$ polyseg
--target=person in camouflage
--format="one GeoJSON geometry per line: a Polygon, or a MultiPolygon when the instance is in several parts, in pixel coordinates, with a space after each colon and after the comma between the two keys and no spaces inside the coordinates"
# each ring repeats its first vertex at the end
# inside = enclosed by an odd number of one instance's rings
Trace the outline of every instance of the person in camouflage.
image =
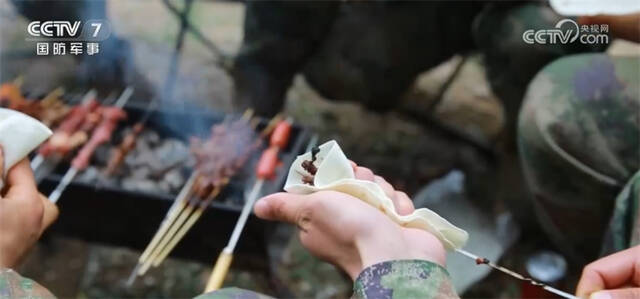
{"type": "Polygon", "coordinates": [[[640,83],[640,60],[636,57],[611,57],[605,54],[582,54],[559,59],[544,68],[530,84],[519,119],[518,142],[525,175],[541,225],[558,247],[571,257],[583,262],[596,258],[600,252],[609,253],[639,244],[640,224],[638,205],[640,201],[640,83]],[[608,230],[605,245],[602,249],[603,237],[608,230]]]}
{"type": "Polygon", "coordinates": [[[371,110],[378,111],[403,110],[403,98],[419,74],[439,65],[455,55],[466,55],[473,51],[481,54],[492,91],[500,100],[504,108],[505,120],[504,132],[495,147],[499,160],[495,173],[479,177],[468,175],[468,192],[487,206],[493,201],[505,202],[523,228],[538,226],[529,208],[530,203],[522,200],[526,195],[523,191],[524,180],[517,155],[516,140],[517,117],[527,86],[538,71],[551,62],[564,56],[583,52],[603,50],[604,45],[587,45],[580,43],[545,45],[531,45],[523,42],[522,35],[526,29],[538,30],[553,28],[564,17],[557,14],[543,1],[386,1],[374,2],[302,1],[258,1],[247,3],[243,43],[234,61],[234,103],[242,110],[251,106],[258,114],[273,115],[283,109],[287,91],[295,75],[300,73],[312,87],[325,98],[338,101],[354,101],[371,110]],[[498,179],[498,189],[493,183],[498,179]]]}
{"type": "MultiPolygon", "coordinates": [[[[384,262],[365,268],[354,282],[352,298],[458,298],[447,271],[441,266],[428,261],[416,260],[398,260],[384,262]]],[[[233,299],[237,298],[250,299],[261,299],[272,298],[263,294],[236,288],[226,288],[199,296],[198,299],[233,299]]]]}
{"type": "MultiPolygon", "coordinates": [[[[530,84],[518,122],[518,144],[528,184],[534,197],[535,208],[544,228],[560,248],[573,257],[586,260],[596,256],[599,250],[606,253],[640,244],[640,165],[639,124],[640,114],[639,80],[640,60],[636,58],[611,57],[603,54],[584,54],[561,58],[546,66],[530,84]]],[[[321,192],[302,198],[295,195],[277,194],[260,200],[256,206],[256,214],[264,219],[288,221],[302,228],[301,241],[312,253],[338,265],[354,279],[354,296],[361,298],[395,297],[444,298],[456,297],[450,278],[443,266],[442,250],[429,234],[415,235],[412,231],[385,223],[386,217],[374,209],[368,212],[366,207],[345,207],[361,201],[345,198],[345,194],[321,192]],[[377,236],[378,240],[363,246],[357,236],[377,236]],[[335,217],[338,211],[358,212],[357,217],[335,217]],[[331,207],[339,209],[318,212],[331,207]],[[303,210],[315,212],[306,215],[303,210]],[[394,249],[388,245],[401,245],[394,249]]],[[[31,294],[40,286],[10,270],[0,270],[0,296],[31,294]]],[[[370,172],[361,169],[361,178],[374,180],[394,196],[399,213],[406,213],[411,201],[370,172]]],[[[264,298],[260,294],[237,289],[225,289],[201,296],[204,298],[264,298]]]]}
{"type": "MultiPolygon", "coordinates": [[[[450,298],[457,297],[445,267],[445,249],[438,239],[429,232],[400,226],[374,207],[360,200],[339,192],[324,191],[308,195],[281,193],[273,194],[257,201],[255,208],[256,215],[264,219],[284,221],[297,225],[300,230],[300,241],[313,254],[339,266],[355,281],[353,289],[355,298],[378,298],[396,296],[407,298],[450,298]]],[[[33,235],[25,224],[9,222],[0,227],[5,234],[0,239],[0,298],[31,297],[52,298],[52,294],[32,280],[23,277],[8,268],[16,266],[19,257],[25,254],[28,248],[37,238],[25,240],[24,235],[33,235]],[[15,236],[6,242],[5,235],[15,236]]],[[[376,182],[394,202],[397,212],[404,215],[412,212],[414,208],[410,199],[405,193],[394,190],[391,185],[368,169],[354,165],[356,178],[376,182]]],[[[204,294],[199,298],[266,298],[266,296],[250,291],[231,288],[204,294]]],[[[31,177],[24,177],[17,183],[14,169],[10,174],[10,187],[23,186],[20,192],[10,190],[9,195],[20,199],[29,198],[28,193],[37,193],[31,177]]],[[[0,221],[13,218],[4,215],[21,211],[31,212],[38,207],[32,204],[29,209],[23,208],[18,211],[5,204],[15,198],[0,198],[0,221]]],[[[27,176],[32,174],[28,164],[25,160],[18,170],[27,176]]],[[[42,220],[43,227],[48,226],[53,220],[42,220]]],[[[23,216],[15,220],[27,218],[23,216]]]]}
{"type": "MultiPolygon", "coordinates": [[[[47,228],[54,222],[59,213],[57,207],[44,196],[38,192],[28,160],[24,159],[7,171],[6,190],[0,190],[0,213],[0,298],[50,298],[54,297],[49,291],[30,279],[21,276],[10,268],[16,267],[35,243],[43,232],[47,228]]],[[[4,155],[0,146],[0,181],[3,181],[4,167],[4,155]]]]}
{"type": "MultiPolygon", "coordinates": [[[[576,259],[586,260],[595,258],[601,248],[603,254],[619,251],[640,244],[640,142],[640,80],[640,59],[613,57],[602,54],[580,54],[559,59],[545,67],[530,84],[519,119],[518,142],[526,178],[535,199],[535,207],[543,226],[559,247],[576,259]],[[608,238],[602,242],[606,231],[608,238]]],[[[397,259],[380,262],[363,269],[354,279],[353,298],[457,298],[447,271],[436,261],[397,259]]],[[[299,207],[286,207],[301,201],[311,202],[318,196],[326,203],[332,197],[340,197],[342,210],[354,210],[343,205],[350,199],[343,199],[344,195],[317,195],[299,197],[295,195],[278,194],[265,198],[256,209],[256,214],[269,220],[282,220],[296,224],[304,230],[317,231],[305,224],[299,207]]],[[[201,298],[264,298],[263,295],[239,289],[225,289],[202,295],[201,298]]],[[[331,261],[326,252],[321,252],[301,236],[303,245],[312,252],[331,261]]],[[[333,262],[349,273],[349,266],[338,262],[333,257],[333,262]]],[[[586,285],[589,278],[583,276],[581,284],[586,285]]],[[[342,229],[348,226],[333,222],[342,229]]],[[[336,253],[325,243],[329,252],[336,253]]],[[[378,231],[377,235],[390,236],[378,231]]],[[[366,219],[376,218],[370,214],[366,219]]],[[[612,269],[614,273],[623,269],[612,269]]],[[[633,252],[640,250],[637,246],[633,252]]]]}
{"type": "MultiPolygon", "coordinates": [[[[261,199],[256,203],[254,211],[258,217],[268,220],[282,221],[296,225],[299,229],[299,238],[303,246],[314,255],[339,267],[353,280],[353,298],[457,298],[449,275],[445,267],[445,249],[441,242],[433,235],[423,230],[401,227],[376,208],[358,199],[340,192],[323,191],[312,194],[303,195],[284,193],[276,193],[261,199]]],[[[373,181],[378,184],[393,201],[398,214],[405,215],[413,212],[414,208],[410,199],[405,193],[397,191],[385,180],[366,168],[354,165],[354,172],[357,179],[373,181]]],[[[265,298],[261,294],[234,288],[224,289],[203,295],[198,298],[265,298]]]]}

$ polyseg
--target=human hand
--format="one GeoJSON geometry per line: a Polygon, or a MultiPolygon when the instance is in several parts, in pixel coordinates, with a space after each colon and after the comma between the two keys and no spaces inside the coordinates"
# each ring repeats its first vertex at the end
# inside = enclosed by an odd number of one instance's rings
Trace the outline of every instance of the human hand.
{"type": "MultiPolygon", "coordinates": [[[[264,197],[257,202],[254,209],[257,216],[263,219],[289,222],[298,226],[300,239],[303,246],[316,256],[340,267],[353,279],[365,268],[377,263],[390,260],[411,259],[427,260],[445,266],[445,249],[439,240],[432,234],[423,230],[401,227],[382,212],[359,199],[343,193],[332,191],[322,191],[307,195],[277,193],[264,197]]],[[[393,201],[397,212],[402,215],[410,214],[414,209],[412,202],[404,192],[397,191],[385,180],[366,168],[353,164],[356,178],[376,182],[393,201]]]]}
{"type": "Polygon", "coordinates": [[[635,42],[640,42],[640,13],[633,13],[635,14],[619,15],[605,15],[585,16],[578,18],[578,23],[581,25],[604,24],[608,24],[612,36],[635,42]]]}
{"type": "MultiPolygon", "coordinates": [[[[58,215],[58,210],[55,204],[51,203],[46,197],[39,193],[28,160],[21,161],[9,170],[5,188],[7,192],[0,192],[0,268],[15,268],[39,238],[45,229],[54,222],[58,215]]],[[[0,147],[0,174],[4,173],[4,161],[2,151],[0,147]]]]}
{"type": "Polygon", "coordinates": [[[639,298],[640,298],[640,245],[613,254],[595,261],[588,265],[584,268],[575,294],[580,297],[587,297],[595,299],[639,298]]]}

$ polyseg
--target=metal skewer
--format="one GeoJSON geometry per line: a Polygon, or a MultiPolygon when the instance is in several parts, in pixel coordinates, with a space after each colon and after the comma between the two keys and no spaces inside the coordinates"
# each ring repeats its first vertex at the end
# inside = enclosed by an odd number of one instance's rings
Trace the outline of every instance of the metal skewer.
{"type": "Polygon", "coordinates": [[[151,241],[139,258],[136,266],[130,275],[127,281],[127,286],[131,286],[135,280],[140,269],[157,244],[164,235],[175,218],[173,216],[183,209],[184,205],[186,204],[186,200],[191,194],[195,182],[199,174],[197,172],[193,172],[181,190],[168,211],[151,241]]]}
{"type": "MultiPolygon", "coordinates": [[[[30,165],[32,169],[35,172],[42,164],[45,160],[45,156],[43,154],[39,153],[32,160],[30,165]]],[[[80,103],[80,105],[86,105],[91,100],[95,98],[97,94],[96,90],[92,89],[93,90],[88,91],[83,97],[80,103]]]]}
{"type": "Polygon", "coordinates": [[[291,128],[291,119],[277,123],[270,138],[270,146],[262,154],[256,168],[256,181],[250,192],[246,198],[243,208],[226,247],[222,251],[217,259],[205,289],[205,293],[219,289],[222,285],[233,259],[233,253],[255,203],[259,196],[265,181],[274,177],[278,159],[278,153],[281,149],[285,148],[289,140],[291,128]]]}
{"type": "MultiPolygon", "coordinates": [[[[78,172],[84,169],[77,166],[73,166],[75,163],[72,162],[72,165],[62,179],[58,185],[50,195],[49,200],[55,204],[66,188],[76,176],[78,172]]],[[[128,88],[124,90],[121,96],[118,100],[114,105],[115,108],[122,108],[126,103],[129,99],[133,92],[132,88],[128,87],[128,88]]],[[[94,147],[87,152],[88,155],[83,159],[85,159],[84,164],[87,164],[90,157],[95,149],[94,147]]],[[[90,140],[77,155],[75,160],[80,157],[85,147],[92,145],[90,140]]],[[[99,128],[100,124],[93,132],[94,135],[99,128]]],[[[113,133],[112,129],[109,133],[109,135],[113,133]]],[[[113,128],[115,128],[115,124],[113,124],[113,128]]],[[[99,144],[93,144],[96,146],[99,144]]]]}
{"type": "MultiPolygon", "coordinates": [[[[129,278],[127,284],[132,285],[138,275],[143,275],[152,266],[158,266],[168,255],[208,206],[208,203],[216,197],[222,189],[228,183],[229,179],[224,179],[220,185],[215,187],[209,194],[204,201],[197,201],[190,202],[189,199],[194,191],[194,184],[197,180],[199,175],[195,173],[192,173],[193,183],[185,185],[174,203],[175,209],[170,209],[157,232],[139,259],[137,264],[129,278]]],[[[247,109],[240,119],[249,123],[253,114],[253,109],[247,109]]]]}
{"type": "Polygon", "coordinates": [[[511,270],[495,264],[491,262],[485,258],[478,257],[478,256],[467,251],[462,249],[456,249],[455,251],[473,260],[478,264],[485,264],[490,267],[494,269],[504,273],[510,276],[519,280],[528,282],[532,285],[540,287],[547,291],[548,291],[562,297],[570,299],[580,299],[580,298],[566,292],[557,289],[545,284],[524,276],[518,273],[511,270]]]}
{"type": "MultiPolygon", "coordinates": [[[[194,211],[180,228],[180,230],[174,235],[165,248],[161,250],[157,257],[151,262],[154,267],[159,265],[167,256],[195,223],[202,215],[211,202],[218,194],[222,188],[215,188],[213,192],[204,201],[200,202],[198,208],[194,211]]],[[[262,137],[268,136],[282,118],[282,115],[277,115],[271,119],[267,125],[262,131],[260,135],[262,137]]],[[[223,182],[221,186],[225,185],[229,182],[228,179],[223,182]]]]}
{"type": "Polygon", "coordinates": [[[226,185],[229,181],[228,177],[220,186],[215,188],[205,200],[200,202],[197,209],[190,216],[186,221],[180,228],[180,229],[171,239],[167,246],[161,250],[157,257],[152,261],[152,265],[155,267],[164,261],[164,260],[177,244],[184,236],[200,217],[209,205],[221,191],[226,185]]]}

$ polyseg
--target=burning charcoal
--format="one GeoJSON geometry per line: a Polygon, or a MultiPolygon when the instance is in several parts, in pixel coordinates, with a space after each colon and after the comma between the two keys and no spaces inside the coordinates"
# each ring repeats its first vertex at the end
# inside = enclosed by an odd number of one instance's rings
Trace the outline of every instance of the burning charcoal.
{"type": "Polygon", "coordinates": [[[93,156],[93,159],[97,165],[104,165],[107,163],[110,156],[111,150],[111,146],[107,144],[100,146],[96,149],[96,150],[93,156]]]}
{"type": "Polygon", "coordinates": [[[171,187],[169,183],[165,181],[160,181],[162,182],[158,182],[157,185],[160,190],[161,191],[165,192],[169,192],[171,191],[171,187]]]}
{"type": "Polygon", "coordinates": [[[161,139],[159,135],[156,131],[149,130],[145,130],[141,136],[141,137],[147,140],[150,146],[157,146],[161,141],[161,139]]]}
{"type": "Polygon", "coordinates": [[[136,169],[135,167],[131,173],[131,177],[134,179],[148,179],[151,173],[151,169],[148,167],[137,167],[136,169]]]}
{"type": "Polygon", "coordinates": [[[103,175],[100,175],[97,179],[98,184],[102,186],[106,186],[115,187],[119,185],[119,181],[117,178],[109,176],[107,177],[103,175]]]}
{"type": "Polygon", "coordinates": [[[154,156],[151,151],[151,148],[149,148],[147,143],[140,143],[139,148],[134,152],[129,155],[125,158],[125,164],[128,166],[133,168],[149,164],[154,160],[154,156]]]}
{"type": "Polygon", "coordinates": [[[194,155],[189,155],[187,160],[185,161],[184,166],[188,168],[192,169],[196,167],[196,161],[195,157],[192,156],[194,155]]]}
{"type": "Polygon", "coordinates": [[[139,179],[125,178],[122,182],[122,187],[128,190],[146,192],[158,192],[158,186],[154,181],[146,179],[139,179]]]}
{"type": "Polygon", "coordinates": [[[81,181],[88,182],[94,182],[100,175],[99,171],[96,167],[92,166],[88,166],[84,171],[79,174],[77,179],[81,181]]]}
{"type": "Polygon", "coordinates": [[[169,186],[171,191],[172,190],[178,190],[185,182],[185,178],[182,174],[182,172],[178,169],[174,169],[172,170],[167,172],[164,177],[164,182],[166,182],[169,186]]]}
{"type": "Polygon", "coordinates": [[[153,168],[154,172],[159,171],[163,172],[170,168],[174,167],[182,162],[187,160],[189,153],[188,149],[181,141],[173,139],[167,139],[162,142],[159,147],[154,150],[153,154],[155,158],[150,166],[153,168]]]}

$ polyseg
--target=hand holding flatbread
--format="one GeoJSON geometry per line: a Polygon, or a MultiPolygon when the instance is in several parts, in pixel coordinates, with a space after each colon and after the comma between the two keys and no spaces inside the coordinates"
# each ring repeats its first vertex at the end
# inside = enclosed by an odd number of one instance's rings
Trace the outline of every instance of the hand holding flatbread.
{"type": "Polygon", "coordinates": [[[351,195],[377,208],[401,226],[425,230],[436,236],[448,250],[456,249],[463,247],[468,238],[467,232],[455,226],[431,210],[424,208],[418,209],[407,215],[399,215],[394,207],[393,201],[387,196],[382,188],[374,182],[356,179],[354,174],[352,165],[340,148],[336,141],[329,141],[319,147],[316,157],[315,165],[317,169],[313,178],[313,184],[304,184],[306,171],[302,166],[303,161],[312,160],[312,153],[305,153],[296,159],[290,169],[285,185],[284,190],[291,193],[300,194],[308,194],[325,190],[337,191],[351,195]]]}
{"type": "Polygon", "coordinates": [[[3,167],[4,171],[0,175],[0,190],[3,186],[3,181],[9,169],[21,160],[48,138],[52,135],[51,130],[37,120],[18,111],[8,109],[0,108],[0,145],[3,149],[4,161],[3,167]]]}

